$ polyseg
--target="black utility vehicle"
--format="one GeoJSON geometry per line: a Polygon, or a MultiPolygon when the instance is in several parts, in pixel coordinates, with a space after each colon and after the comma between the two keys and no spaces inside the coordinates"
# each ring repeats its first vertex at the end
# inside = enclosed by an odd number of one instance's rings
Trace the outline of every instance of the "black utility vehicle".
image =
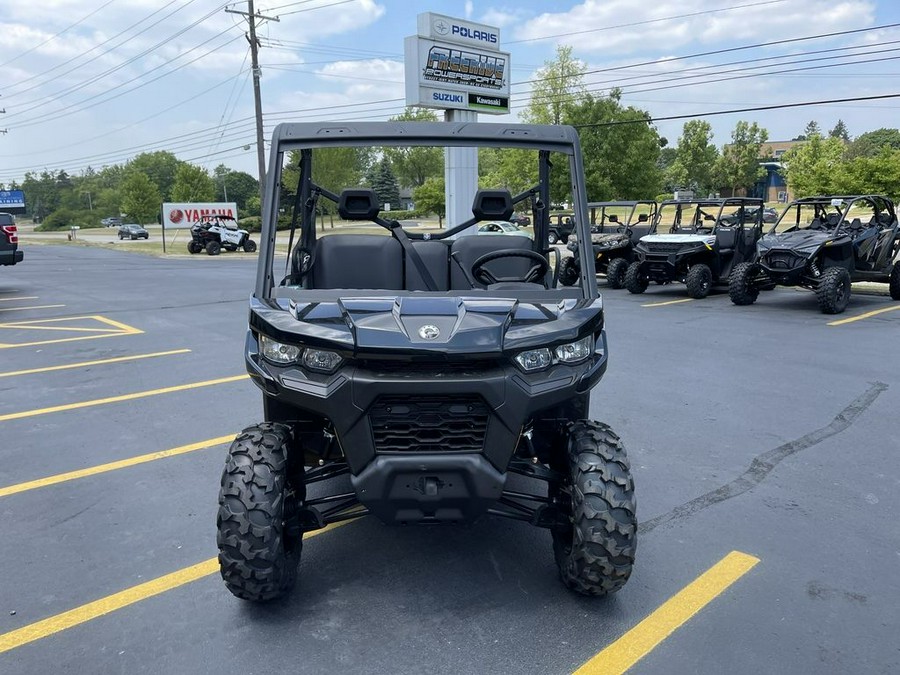
{"type": "Polygon", "coordinates": [[[18,247],[18,231],[14,216],[8,213],[0,213],[0,265],[5,266],[15,265],[23,260],[24,254],[18,247]]]}
{"type": "Polygon", "coordinates": [[[684,201],[665,201],[660,204],[656,225],[657,233],[642,237],[635,249],[635,261],[628,266],[625,284],[631,293],[643,293],[651,280],[663,284],[675,281],[685,282],[689,297],[700,299],[706,297],[714,284],[727,284],[732,268],[745,261],[752,260],[762,231],[762,203],[760,199],[727,198],[684,201]],[[668,235],[658,233],[668,228],[668,235]]]}
{"type": "MultiPolygon", "coordinates": [[[[589,241],[582,159],[576,130],[563,126],[438,123],[280,124],[273,133],[256,284],[251,300],[246,350],[247,370],[263,394],[264,422],[243,430],[231,445],[221,483],[217,524],[220,569],[227,588],[238,597],[260,602],[283,595],[295,584],[304,533],[369,513],[390,524],[465,523],[486,515],[504,516],[550,530],[559,575],[568,587],[587,596],[618,591],[628,580],[634,560],[637,528],[633,482],[622,442],[606,424],[590,420],[590,392],[606,371],[608,354],[603,311],[593,274],[583,273],[577,286],[557,288],[558,252],[552,257],[547,239],[551,168],[567,167],[580,240],[589,241]],[[316,161],[331,147],[349,147],[363,155],[395,147],[480,147],[534,151],[540,182],[517,196],[504,189],[479,189],[469,215],[458,216],[442,230],[410,231],[380,215],[378,199],[372,189],[314,183],[316,161]],[[516,204],[530,204],[536,237],[461,234],[483,221],[508,220],[516,204]],[[326,200],[334,203],[342,219],[367,223],[372,232],[321,236],[316,227],[317,206],[326,200]],[[281,206],[291,213],[290,230],[275,231],[281,206]],[[290,256],[275,255],[286,246],[290,256]]],[[[583,269],[590,269],[589,247],[582,250],[583,269]]],[[[346,554],[365,556],[358,548],[346,554]]]]}
{"type": "Polygon", "coordinates": [[[878,195],[811,196],[793,202],[785,209],[776,225],[757,243],[758,255],[754,260],[736,266],[730,280],[729,293],[732,301],[739,305],[752,304],[757,299],[759,290],[777,286],[799,286],[815,292],[821,311],[827,314],[842,313],[849,302],[852,282],[861,281],[888,282],[892,300],[900,300],[900,233],[894,205],[890,199],[878,195]]]}
{"type": "Polygon", "coordinates": [[[566,242],[575,228],[575,222],[573,214],[554,214],[549,217],[549,227],[548,240],[549,244],[554,245],[560,242],[566,242]]]}
{"type": "MultiPolygon", "coordinates": [[[[627,267],[634,259],[634,247],[642,237],[655,231],[655,221],[657,206],[656,201],[620,201],[616,202],[594,202],[588,204],[591,216],[591,237],[595,271],[606,276],[608,286],[613,289],[620,289],[624,287],[627,267]]],[[[562,259],[560,271],[560,281],[565,285],[570,285],[576,282],[580,276],[577,236],[571,234],[567,246],[574,256],[562,259]]]]}

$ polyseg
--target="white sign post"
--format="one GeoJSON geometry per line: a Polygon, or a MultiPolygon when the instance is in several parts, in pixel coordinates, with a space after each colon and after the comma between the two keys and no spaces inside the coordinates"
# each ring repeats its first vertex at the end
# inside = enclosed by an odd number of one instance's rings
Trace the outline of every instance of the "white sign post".
{"type": "MultiPolygon", "coordinates": [[[[405,80],[407,105],[443,109],[446,122],[477,122],[479,113],[504,114],[509,112],[510,83],[509,79],[510,65],[509,53],[500,52],[498,28],[429,12],[417,15],[417,35],[405,38],[405,80]]],[[[445,150],[445,197],[447,222],[453,225],[469,218],[478,183],[478,167],[477,148],[454,148],[445,150]]]]}

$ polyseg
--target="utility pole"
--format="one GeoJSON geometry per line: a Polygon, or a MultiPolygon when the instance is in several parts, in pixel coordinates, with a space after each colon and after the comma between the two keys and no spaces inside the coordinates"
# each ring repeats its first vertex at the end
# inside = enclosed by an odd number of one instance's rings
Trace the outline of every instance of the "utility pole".
{"type": "Polygon", "coordinates": [[[238,14],[247,17],[249,26],[247,38],[250,45],[255,109],[258,171],[261,207],[264,202],[266,173],[265,154],[262,109],[260,89],[260,81],[261,73],[258,61],[258,53],[259,43],[256,36],[256,19],[280,21],[279,17],[270,17],[257,14],[254,9],[254,0],[248,0],[248,11],[244,12],[232,9],[226,8],[225,12],[238,14]]]}

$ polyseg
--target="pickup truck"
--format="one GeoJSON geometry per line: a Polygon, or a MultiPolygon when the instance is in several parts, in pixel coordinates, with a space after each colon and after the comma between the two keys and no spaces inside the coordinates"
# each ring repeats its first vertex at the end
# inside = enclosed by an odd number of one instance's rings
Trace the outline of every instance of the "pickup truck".
{"type": "Polygon", "coordinates": [[[18,235],[17,228],[14,217],[8,213],[0,213],[0,265],[13,265],[22,261],[24,256],[22,251],[18,249],[18,235]]]}

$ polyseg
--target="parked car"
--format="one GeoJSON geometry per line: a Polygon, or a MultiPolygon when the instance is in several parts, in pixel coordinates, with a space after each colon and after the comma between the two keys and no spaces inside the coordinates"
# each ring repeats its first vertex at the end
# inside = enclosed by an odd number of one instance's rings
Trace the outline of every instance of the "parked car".
{"type": "MultiPolygon", "coordinates": [[[[762,207],[763,214],[762,219],[763,223],[771,224],[776,222],[779,218],[779,214],[777,210],[771,207],[762,207]]],[[[723,223],[733,222],[737,222],[741,220],[741,208],[721,218],[723,223]]],[[[756,209],[747,209],[744,220],[756,220],[756,209]]]]}
{"type": "Polygon", "coordinates": [[[148,231],[138,224],[123,224],[118,231],[118,238],[122,240],[127,238],[133,240],[142,239],[148,239],[149,235],[148,231]]]}
{"type": "Polygon", "coordinates": [[[510,222],[521,227],[523,227],[531,225],[531,219],[527,216],[523,214],[519,213],[513,213],[510,217],[509,222],[510,222]]]}
{"type": "Polygon", "coordinates": [[[121,227],[123,223],[122,222],[121,218],[117,217],[108,217],[110,218],[105,218],[101,220],[101,224],[107,227],[121,227]]]}
{"type": "Polygon", "coordinates": [[[508,221],[490,221],[479,226],[477,231],[479,235],[503,234],[524,236],[529,237],[529,233],[525,231],[517,225],[508,221]]]}
{"type": "Polygon", "coordinates": [[[8,213],[0,213],[0,265],[4,266],[17,264],[23,260],[23,252],[18,249],[18,234],[14,216],[8,213]]]}

